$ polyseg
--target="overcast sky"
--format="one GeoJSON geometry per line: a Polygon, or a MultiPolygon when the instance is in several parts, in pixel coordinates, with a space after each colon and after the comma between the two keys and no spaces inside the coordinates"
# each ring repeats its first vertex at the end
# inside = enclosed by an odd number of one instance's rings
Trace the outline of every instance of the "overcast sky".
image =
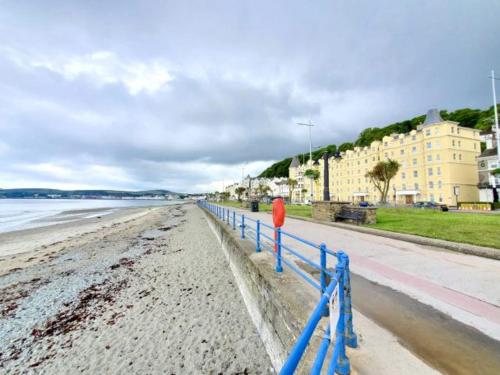
{"type": "Polygon", "coordinates": [[[25,187],[140,189],[159,188],[190,192],[215,190],[241,178],[243,165],[246,173],[257,174],[273,161],[308,150],[307,129],[294,124],[311,118],[316,125],[313,131],[313,146],[353,140],[362,129],[414,117],[433,107],[450,110],[463,107],[485,108],[492,105],[489,71],[495,67],[500,75],[500,0],[300,1],[164,1],[70,1],[0,1],[0,188],[25,187]]]}

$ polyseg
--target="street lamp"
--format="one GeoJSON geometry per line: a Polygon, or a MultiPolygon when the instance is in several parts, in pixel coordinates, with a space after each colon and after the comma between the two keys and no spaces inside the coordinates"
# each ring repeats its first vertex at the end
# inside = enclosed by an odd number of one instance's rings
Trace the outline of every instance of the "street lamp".
{"type": "Polygon", "coordinates": [[[492,69],[491,74],[492,91],[493,97],[494,109],[495,125],[497,144],[497,158],[500,165],[500,136],[498,120],[497,106],[496,93],[495,80],[500,80],[500,79],[496,78],[495,77],[495,73],[492,69]]]}
{"type": "MultiPolygon", "coordinates": [[[[312,169],[312,145],[311,132],[311,128],[315,125],[313,124],[312,123],[310,119],[309,122],[310,123],[298,123],[296,124],[300,126],[304,126],[308,127],[309,131],[309,152],[310,156],[309,161],[312,169]]],[[[310,180],[310,201],[312,204],[313,196],[313,180],[311,175],[310,180]]]]}

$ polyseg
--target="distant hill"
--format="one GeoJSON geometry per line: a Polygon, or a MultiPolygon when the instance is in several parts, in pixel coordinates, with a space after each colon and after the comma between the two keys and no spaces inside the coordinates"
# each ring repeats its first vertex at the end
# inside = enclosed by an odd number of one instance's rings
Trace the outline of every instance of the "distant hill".
{"type": "Polygon", "coordinates": [[[174,195],[185,196],[185,194],[181,194],[165,190],[130,191],[108,190],[62,190],[54,189],[32,188],[21,188],[17,189],[0,189],[0,198],[69,198],[101,198],[105,197],[116,198],[126,198],[149,197],[172,194],[174,195]]]}
{"type": "MultiPolygon", "coordinates": [[[[322,156],[324,152],[335,153],[337,150],[341,152],[352,149],[357,146],[361,147],[368,146],[375,140],[380,140],[385,136],[395,133],[407,133],[416,128],[420,124],[424,122],[425,115],[421,115],[408,120],[395,123],[379,128],[380,127],[367,128],[362,131],[354,142],[345,142],[338,146],[334,144],[329,145],[316,150],[312,154],[313,160],[317,160],[322,156]]],[[[482,131],[490,130],[494,120],[494,114],[493,105],[485,110],[465,108],[456,110],[451,112],[444,110],[440,111],[442,119],[459,122],[461,126],[478,129],[482,131]]],[[[275,163],[263,171],[259,176],[268,178],[277,177],[288,177],[288,169],[293,157],[288,157],[275,163]]],[[[309,161],[309,153],[305,153],[298,156],[301,163],[309,161]]],[[[500,110],[500,104],[496,106],[500,110]]]]}

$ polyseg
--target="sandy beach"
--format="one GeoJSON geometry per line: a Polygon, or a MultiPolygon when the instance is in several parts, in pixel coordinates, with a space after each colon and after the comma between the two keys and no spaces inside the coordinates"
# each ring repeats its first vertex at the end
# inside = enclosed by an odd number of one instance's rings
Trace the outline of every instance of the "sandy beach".
{"type": "Polygon", "coordinates": [[[246,374],[273,373],[270,361],[248,313],[224,256],[201,211],[193,205],[123,209],[101,218],[94,218],[0,235],[0,373],[89,374],[220,374],[246,374]]]}

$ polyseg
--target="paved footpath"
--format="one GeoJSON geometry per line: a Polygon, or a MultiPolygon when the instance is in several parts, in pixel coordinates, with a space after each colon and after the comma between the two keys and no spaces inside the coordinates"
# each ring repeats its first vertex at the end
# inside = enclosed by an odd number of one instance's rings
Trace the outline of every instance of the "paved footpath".
{"type": "MultiPolygon", "coordinates": [[[[496,340],[500,340],[500,261],[473,256],[374,235],[361,233],[297,219],[287,218],[283,230],[316,243],[324,242],[329,248],[336,251],[342,250],[350,256],[351,271],[368,279],[402,292],[451,316],[455,319],[478,329],[496,340]]],[[[291,247],[300,251],[306,257],[319,263],[319,252],[287,237],[283,242],[291,247]]],[[[267,213],[250,213],[246,211],[237,211],[267,224],[272,225],[272,216],[267,213]]],[[[334,266],[335,260],[330,258],[328,266],[334,266]]],[[[285,252],[286,257],[292,256],[285,252]]]]}

